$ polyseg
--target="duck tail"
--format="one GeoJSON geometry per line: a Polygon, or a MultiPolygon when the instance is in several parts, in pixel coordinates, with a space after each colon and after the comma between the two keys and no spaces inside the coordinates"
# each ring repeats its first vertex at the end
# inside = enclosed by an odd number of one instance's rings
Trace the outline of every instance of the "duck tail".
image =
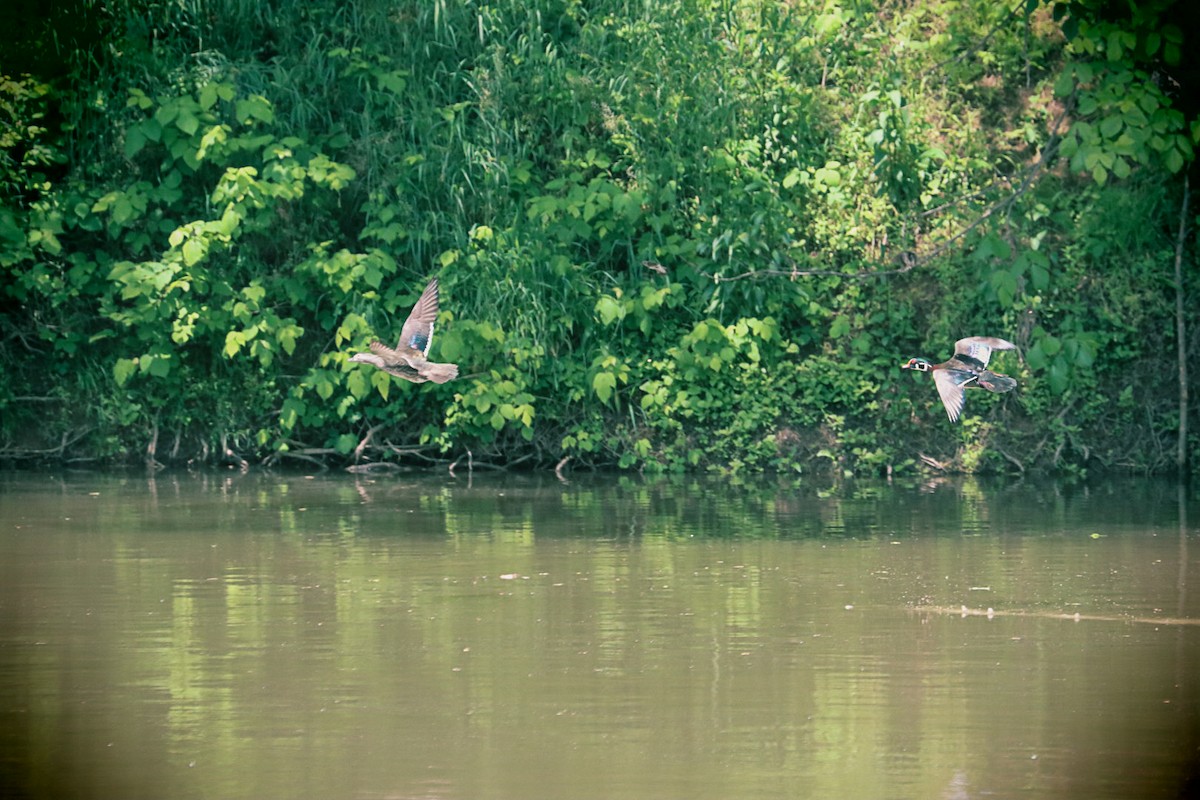
{"type": "Polygon", "coordinates": [[[979,386],[992,392],[997,393],[1004,393],[1012,390],[1017,386],[1017,382],[1008,376],[988,371],[984,371],[978,375],[977,382],[979,386]]]}
{"type": "Polygon", "coordinates": [[[459,372],[458,364],[441,363],[427,362],[422,365],[421,372],[422,376],[431,381],[441,384],[457,377],[459,372]]]}

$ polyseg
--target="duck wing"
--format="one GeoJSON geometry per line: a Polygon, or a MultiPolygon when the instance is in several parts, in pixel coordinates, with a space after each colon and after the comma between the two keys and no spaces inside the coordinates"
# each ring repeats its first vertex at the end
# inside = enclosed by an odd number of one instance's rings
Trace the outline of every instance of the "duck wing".
{"type": "Polygon", "coordinates": [[[413,350],[422,357],[427,356],[432,340],[434,325],[438,312],[438,282],[435,278],[430,280],[423,292],[404,323],[396,350],[402,353],[408,350],[413,350]]]}
{"type": "Polygon", "coordinates": [[[386,366],[391,366],[403,363],[407,363],[399,351],[390,348],[378,341],[372,341],[369,345],[370,351],[381,358],[386,366]]]}
{"type": "Polygon", "coordinates": [[[955,351],[952,360],[956,360],[972,368],[980,370],[986,368],[993,350],[1011,350],[1016,349],[1015,345],[1006,340],[994,337],[969,337],[958,340],[955,345],[955,351]]]}
{"type": "Polygon", "coordinates": [[[370,350],[380,359],[379,368],[390,374],[410,381],[420,383],[428,379],[422,376],[422,367],[427,363],[423,357],[416,353],[410,354],[394,350],[375,340],[369,346],[370,350]]]}
{"type": "Polygon", "coordinates": [[[964,389],[978,378],[972,371],[950,368],[933,370],[933,376],[935,385],[951,422],[957,421],[962,412],[964,405],[964,389]]]}

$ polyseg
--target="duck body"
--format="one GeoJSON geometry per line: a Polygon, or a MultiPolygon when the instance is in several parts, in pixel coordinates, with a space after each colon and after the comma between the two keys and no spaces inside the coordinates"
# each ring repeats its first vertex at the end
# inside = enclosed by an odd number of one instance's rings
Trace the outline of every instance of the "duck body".
{"type": "Polygon", "coordinates": [[[932,373],[937,390],[951,422],[958,421],[965,403],[964,390],[968,388],[981,388],[996,393],[1008,392],[1017,386],[1016,381],[1010,377],[987,369],[992,350],[1015,350],[1015,345],[1006,340],[994,337],[969,337],[956,341],[953,357],[939,364],[932,364],[924,358],[911,358],[902,368],[932,373]]]}
{"type": "Polygon", "coordinates": [[[432,342],[434,325],[438,312],[438,282],[436,278],[430,280],[405,322],[397,346],[393,349],[375,340],[369,344],[370,352],[358,353],[349,358],[351,362],[369,364],[390,374],[415,383],[429,382],[444,383],[458,376],[458,366],[454,364],[431,362],[427,357],[432,342]]]}

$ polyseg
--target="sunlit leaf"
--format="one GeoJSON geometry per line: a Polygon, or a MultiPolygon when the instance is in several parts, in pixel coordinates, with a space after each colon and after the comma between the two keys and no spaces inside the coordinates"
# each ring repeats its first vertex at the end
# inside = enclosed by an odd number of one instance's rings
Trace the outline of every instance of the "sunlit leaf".
{"type": "Polygon", "coordinates": [[[596,312],[599,314],[601,321],[604,325],[611,325],[616,321],[624,317],[624,309],[618,300],[609,295],[602,295],[596,303],[596,312]]]}
{"type": "Polygon", "coordinates": [[[617,383],[616,377],[613,373],[601,371],[594,376],[592,383],[593,389],[599,399],[603,402],[607,403],[612,395],[617,383]]]}
{"type": "Polygon", "coordinates": [[[138,359],[119,358],[114,365],[113,370],[114,378],[118,386],[124,386],[127,381],[138,368],[138,359]]]}
{"type": "Polygon", "coordinates": [[[190,267],[203,259],[206,253],[206,248],[204,243],[200,239],[192,238],[184,242],[182,249],[182,253],[185,264],[190,267]]]}
{"type": "Polygon", "coordinates": [[[223,350],[224,354],[228,357],[233,357],[238,353],[245,342],[245,336],[239,331],[227,331],[225,339],[225,344],[223,350]]]}

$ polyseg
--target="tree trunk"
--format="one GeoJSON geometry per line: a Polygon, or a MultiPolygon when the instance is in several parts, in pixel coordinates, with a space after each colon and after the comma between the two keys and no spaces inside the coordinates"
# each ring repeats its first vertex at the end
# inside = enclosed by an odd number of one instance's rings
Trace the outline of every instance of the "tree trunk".
{"type": "Polygon", "coordinates": [[[1187,440],[1188,434],[1188,398],[1187,351],[1185,331],[1183,270],[1182,266],[1184,245],[1187,234],[1187,220],[1190,196],[1188,175],[1184,175],[1184,190],[1180,213],[1179,229],[1176,243],[1174,268],[1175,274],[1175,300],[1179,395],[1179,417],[1177,463],[1177,471],[1181,479],[1187,474],[1188,464],[1187,440]]]}

